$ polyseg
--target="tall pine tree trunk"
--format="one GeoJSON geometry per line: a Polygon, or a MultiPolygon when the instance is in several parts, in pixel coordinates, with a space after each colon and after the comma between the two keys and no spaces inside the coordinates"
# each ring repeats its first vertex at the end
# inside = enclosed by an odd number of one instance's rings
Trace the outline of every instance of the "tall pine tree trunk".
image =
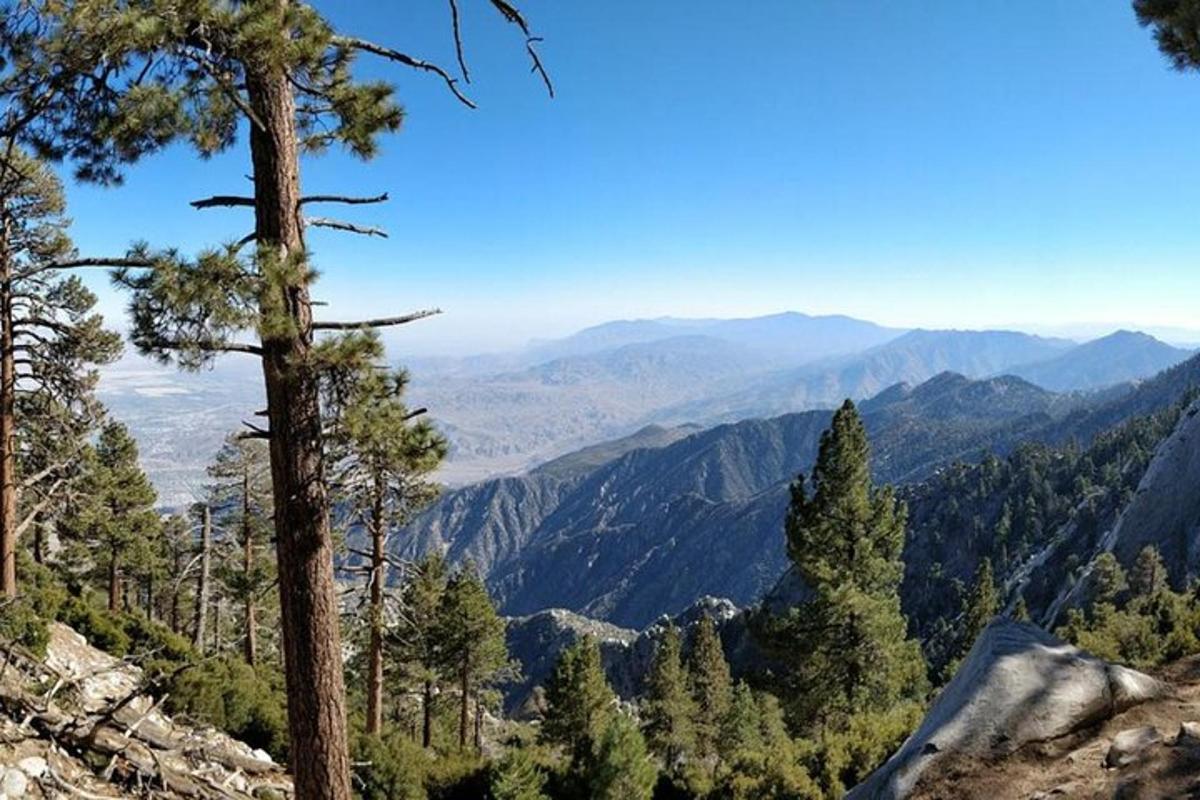
{"type": "Polygon", "coordinates": [[[433,681],[426,679],[423,685],[422,710],[422,747],[426,749],[430,748],[432,740],[432,713],[433,691],[433,681]]]}
{"type": "Polygon", "coordinates": [[[469,665],[470,661],[469,652],[464,654],[460,670],[460,689],[461,695],[459,729],[459,751],[466,749],[469,719],[469,705],[470,701],[469,690],[469,665]]]}
{"type": "MultiPolygon", "coordinates": [[[[275,524],[288,707],[291,761],[297,797],[306,800],[349,800],[351,794],[342,655],[327,493],[323,473],[323,448],[317,373],[309,358],[312,345],[312,314],[305,269],[294,101],[287,74],[266,55],[262,64],[248,65],[245,80],[249,102],[258,122],[249,125],[255,196],[256,235],[260,267],[269,273],[290,272],[289,278],[268,275],[259,305],[268,318],[261,348],[269,423],[272,482],[276,505],[275,524]]],[[[287,0],[277,0],[282,12],[287,0]]]]}
{"type": "Polygon", "coordinates": [[[0,235],[0,562],[0,596],[15,597],[17,593],[16,554],[17,549],[15,427],[15,369],[12,284],[12,264],[8,246],[9,234],[9,222],[6,210],[0,235]]]}
{"type": "Polygon", "coordinates": [[[120,574],[119,555],[115,547],[111,552],[108,575],[108,611],[115,612],[119,610],[121,598],[121,583],[120,574]]]}
{"type": "Polygon", "coordinates": [[[247,664],[254,666],[257,660],[257,648],[256,611],[253,588],[251,577],[254,567],[253,530],[250,514],[250,490],[248,474],[243,470],[243,485],[242,489],[243,503],[243,567],[245,580],[244,615],[244,657],[247,664]]]}
{"type": "Polygon", "coordinates": [[[481,699],[477,693],[475,699],[474,722],[474,745],[478,753],[482,753],[482,706],[481,699]]]}
{"type": "Polygon", "coordinates": [[[193,645],[199,652],[204,653],[207,614],[209,605],[212,537],[211,508],[206,504],[201,509],[200,565],[197,580],[197,588],[193,630],[193,645]]]}
{"type": "Polygon", "coordinates": [[[381,732],[383,712],[383,612],[385,572],[383,490],[381,476],[377,474],[374,478],[371,518],[370,524],[372,540],[372,561],[370,603],[370,635],[368,659],[368,686],[366,732],[377,735],[381,732]]]}

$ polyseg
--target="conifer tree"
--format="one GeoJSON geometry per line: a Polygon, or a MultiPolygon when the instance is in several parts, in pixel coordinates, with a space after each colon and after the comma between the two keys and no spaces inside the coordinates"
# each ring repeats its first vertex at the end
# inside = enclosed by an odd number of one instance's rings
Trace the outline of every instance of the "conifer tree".
{"type": "Polygon", "coordinates": [[[541,733],[546,741],[564,747],[576,762],[587,759],[616,712],[616,697],[608,683],[603,669],[599,644],[590,637],[583,637],[561,653],[546,687],[547,710],[541,733]]]}
{"type": "Polygon", "coordinates": [[[734,688],[728,713],[722,727],[721,750],[722,758],[728,762],[733,762],[739,753],[761,752],[764,744],[763,722],[758,702],[749,685],[743,681],[739,681],[734,688]]]}
{"type": "Polygon", "coordinates": [[[716,758],[720,745],[723,725],[729,712],[733,689],[729,666],[725,658],[721,642],[711,617],[703,615],[697,625],[690,655],[689,672],[690,687],[695,709],[695,732],[697,752],[701,759],[712,761],[716,758]]]}
{"type": "Polygon", "coordinates": [[[168,592],[165,616],[168,625],[173,633],[180,634],[184,631],[183,619],[188,601],[188,578],[198,562],[195,553],[194,537],[189,520],[185,515],[177,514],[171,516],[164,522],[162,536],[166,550],[168,592]]]}
{"type": "Polygon", "coordinates": [[[505,624],[496,612],[485,586],[473,568],[469,566],[458,571],[449,581],[444,592],[438,617],[437,637],[440,657],[447,673],[456,676],[460,695],[459,748],[466,749],[470,720],[470,706],[477,693],[509,666],[505,635],[505,624]]]}
{"type": "Polygon", "coordinates": [[[136,443],[122,424],[110,421],[104,427],[95,446],[84,453],[85,472],[80,506],[67,534],[73,548],[70,562],[91,565],[97,578],[106,586],[109,611],[121,610],[125,602],[125,584],[127,573],[145,565],[153,557],[152,542],[161,533],[161,522],[154,508],[156,497],[155,491],[139,466],[136,443]]]}
{"type": "Polygon", "coordinates": [[[66,231],[65,203],[61,184],[46,164],[29,156],[12,141],[0,142],[0,290],[0,597],[17,594],[16,553],[19,536],[40,518],[75,472],[85,433],[97,423],[101,411],[93,395],[96,378],[94,367],[117,358],[121,347],[118,335],[104,329],[100,317],[92,311],[97,299],[76,276],[65,274],[72,264],[80,264],[66,231]]]}
{"type": "Polygon", "coordinates": [[[960,642],[960,656],[965,655],[996,614],[999,604],[991,562],[990,558],[983,558],[977,568],[963,615],[962,636],[960,642]]]}
{"type": "Polygon", "coordinates": [[[695,730],[693,722],[695,709],[682,659],[682,646],[680,632],[674,624],[668,624],[657,649],[647,680],[641,712],[647,742],[653,752],[660,757],[669,772],[677,769],[681,761],[691,753],[695,744],[695,730]]]}
{"type": "Polygon", "coordinates": [[[214,482],[209,488],[208,506],[218,510],[218,522],[234,540],[236,555],[233,559],[225,559],[218,571],[226,594],[242,611],[243,658],[251,667],[258,661],[258,602],[271,586],[275,575],[273,561],[263,556],[270,546],[270,529],[273,506],[270,479],[269,457],[265,441],[230,435],[208,469],[208,475],[214,482]]]}
{"type": "Polygon", "coordinates": [[[587,776],[590,800],[651,800],[658,773],[647,752],[646,744],[636,724],[622,713],[613,714],[604,728],[596,745],[587,776]]]}
{"type": "Polygon", "coordinates": [[[491,800],[549,800],[544,790],[548,777],[539,767],[528,748],[516,747],[508,750],[496,766],[496,770],[490,782],[491,800]]]}
{"type": "Polygon", "coordinates": [[[385,596],[391,560],[388,553],[390,531],[404,524],[437,496],[438,487],[427,478],[439,465],[447,452],[447,441],[426,421],[413,421],[423,410],[410,411],[402,397],[409,378],[406,372],[370,371],[353,375],[349,386],[334,385],[329,393],[334,432],[331,436],[337,491],[345,498],[349,520],[364,527],[371,543],[366,571],[369,588],[367,666],[367,700],[366,733],[378,734],[383,727],[385,596]]]}
{"type": "Polygon", "coordinates": [[[1200,39],[1196,36],[1197,20],[1200,16],[1200,4],[1195,0],[1133,0],[1133,8],[1140,24],[1153,30],[1157,46],[1177,71],[1200,71],[1200,39]]]}
{"type": "Polygon", "coordinates": [[[906,638],[907,623],[901,611],[898,592],[904,566],[900,559],[905,527],[905,510],[890,488],[876,489],[871,483],[867,435],[853,403],[847,401],[835,414],[830,428],[823,434],[808,490],[803,477],[793,484],[786,524],[788,552],[795,569],[810,590],[810,598],[781,619],[768,621],[767,644],[794,665],[781,679],[779,690],[787,698],[793,724],[803,729],[822,722],[839,723],[860,710],[888,708],[902,698],[922,695],[925,687],[925,668],[918,644],[906,638]]]}
{"type": "MultiPolygon", "coordinates": [[[[363,337],[352,332],[426,317],[423,313],[354,322],[314,321],[310,290],[315,276],[305,239],[306,227],[325,227],[372,235],[378,230],[302,213],[315,202],[367,203],[385,199],[301,193],[301,155],[338,145],[363,158],[375,155],[378,135],[398,130],[403,116],[387,83],[355,81],[351,67],[356,55],[366,53],[440,77],[456,97],[472,107],[448,71],[389,47],[339,33],[311,6],[299,0],[198,1],[158,0],[49,0],[28,4],[36,10],[29,26],[5,26],[11,74],[19,76],[17,102],[23,119],[36,114],[39,124],[24,134],[44,154],[72,159],[80,179],[118,183],[124,166],[177,141],[188,141],[204,156],[231,148],[243,123],[248,132],[253,196],[216,196],[193,203],[198,209],[224,206],[252,208],[255,228],[239,242],[184,260],[176,252],[139,249],[130,255],[145,268],[118,272],[116,282],[132,291],[133,339],[141,351],[193,367],[221,353],[249,354],[262,360],[269,426],[260,432],[270,443],[292,767],[301,797],[349,799],[351,789],[329,499],[326,489],[319,382],[331,354],[362,362],[363,337]],[[315,336],[322,331],[351,331],[340,348],[318,350],[315,336]],[[246,330],[257,334],[257,342],[234,341],[246,330]]],[[[535,69],[550,88],[525,16],[508,0],[489,0],[489,5],[522,32],[535,69]]]]}
{"type": "Polygon", "coordinates": [[[1090,601],[1093,607],[1103,604],[1108,605],[1115,605],[1120,597],[1126,590],[1128,585],[1124,570],[1114,555],[1110,552],[1105,552],[1097,556],[1092,568],[1091,578],[1092,584],[1090,601]]]}
{"type": "Polygon", "coordinates": [[[444,559],[434,552],[416,563],[403,591],[402,602],[405,612],[394,635],[398,647],[400,660],[406,673],[422,686],[422,727],[421,739],[423,748],[428,749],[432,743],[432,731],[434,692],[441,679],[444,660],[442,653],[444,643],[440,638],[440,616],[447,585],[447,577],[444,559]]]}
{"type": "Polygon", "coordinates": [[[1159,592],[1167,587],[1167,571],[1157,548],[1152,545],[1147,545],[1140,551],[1128,576],[1128,587],[1132,596],[1136,598],[1149,597],[1159,592]]]}
{"type": "Polygon", "coordinates": [[[1025,599],[1023,595],[1020,595],[1013,609],[1012,617],[1015,621],[1022,622],[1031,622],[1031,616],[1025,599]]]}
{"type": "Polygon", "coordinates": [[[214,536],[211,506],[204,502],[193,504],[192,513],[198,519],[197,556],[196,586],[192,634],[193,647],[200,653],[204,653],[206,646],[207,622],[212,604],[212,569],[214,546],[214,536]]]}

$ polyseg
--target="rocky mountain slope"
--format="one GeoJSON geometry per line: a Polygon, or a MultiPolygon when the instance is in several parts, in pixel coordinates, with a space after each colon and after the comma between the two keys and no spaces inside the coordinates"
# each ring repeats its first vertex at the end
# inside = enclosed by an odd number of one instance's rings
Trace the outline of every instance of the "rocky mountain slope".
{"type": "Polygon", "coordinates": [[[291,781],[286,772],[267,755],[214,730],[182,724],[162,713],[151,695],[142,669],[95,649],[69,627],[53,623],[45,658],[38,658],[15,647],[8,649],[0,675],[0,798],[141,798],[152,785],[155,796],[169,800],[240,800],[293,794],[291,781]]]}
{"type": "Polygon", "coordinates": [[[847,795],[847,800],[899,800],[909,798],[990,797],[994,798],[1073,797],[1184,797],[1166,790],[1167,786],[1195,788],[1196,775],[1180,774],[1179,767],[1200,759],[1200,743],[1185,736],[1168,750],[1162,735],[1180,731],[1180,722],[1200,720],[1199,687],[1192,681],[1176,688],[1142,673],[1097,659],[1031,625],[998,618],[984,631],[949,684],[942,689],[920,726],[885,764],[847,795]],[[1019,778],[1011,767],[1021,763],[1019,778]]]}

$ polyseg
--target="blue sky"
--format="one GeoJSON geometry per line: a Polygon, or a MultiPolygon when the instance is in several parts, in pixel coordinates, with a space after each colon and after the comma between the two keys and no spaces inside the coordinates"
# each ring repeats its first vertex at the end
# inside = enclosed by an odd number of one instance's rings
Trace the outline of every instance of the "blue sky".
{"type": "MultiPolygon", "coordinates": [[[[305,184],[310,191],[391,192],[388,206],[343,212],[354,220],[386,226],[387,241],[314,231],[309,239],[323,276],[316,293],[338,318],[441,306],[448,314],[398,334],[399,354],[496,350],[607,319],[667,315],[742,316],[785,310],[850,314],[893,325],[1083,331],[1115,324],[1200,329],[1200,146],[1200,76],[1172,73],[1124,0],[989,1],[614,0],[525,3],[559,94],[551,101],[528,69],[520,37],[480,0],[460,0],[477,112],[458,106],[432,77],[364,59],[362,74],[393,77],[409,116],[370,165],[336,154],[306,163],[305,184]]],[[[117,252],[137,238],[190,249],[240,236],[251,227],[245,210],[194,212],[186,201],[209,194],[245,191],[248,156],[242,147],[207,163],[180,147],[133,167],[122,189],[72,188],[77,243],[87,253],[117,252]]],[[[447,5],[437,0],[379,3],[327,0],[318,4],[342,29],[452,66],[447,5]]],[[[123,300],[104,288],[104,309],[118,314],[123,300]]]]}

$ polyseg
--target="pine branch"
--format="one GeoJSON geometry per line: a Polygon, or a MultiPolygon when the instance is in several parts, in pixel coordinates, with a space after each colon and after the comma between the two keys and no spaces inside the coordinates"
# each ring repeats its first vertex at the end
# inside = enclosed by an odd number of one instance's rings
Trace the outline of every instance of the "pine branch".
{"type": "Polygon", "coordinates": [[[176,350],[183,350],[194,349],[203,352],[244,353],[261,356],[265,353],[260,346],[245,343],[232,342],[224,343],[205,341],[183,342],[164,339],[156,339],[150,343],[153,349],[176,350]]]}
{"type": "Polygon", "coordinates": [[[355,37],[337,36],[333,38],[333,44],[349,49],[358,50],[376,55],[412,68],[432,73],[442,78],[450,92],[463,104],[472,109],[477,108],[476,104],[462,93],[457,86],[457,80],[438,65],[412,57],[399,51],[355,37]]]}
{"type": "Polygon", "coordinates": [[[19,539],[23,534],[33,523],[44,509],[51,503],[54,498],[54,493],[65,481],[65,479],[60,479],[50,486],[45,495],[29,512],[25,519],[18,525],[15,531],[14,536],[19,539]]]}
{"type": "Polygon", "coordinates": [[[442,309],[430,309],[411,313],[406,315],[357,321],[317,321],[312,324],[313,330],[352,330],[396,326],[405,324],[440,314],[442,309]]]}
{"type": "Polygon", "coordinates": [[[250,430],[237,434],[237,439],[270,439],[271,435],[269,431],[244,420],[242,424],[250,430]]]}
{"type": "Polygon", "coordinates": [[[387,238],[387,232],[380,228],[371,226],[362,226],[336,219],[323,217],[309,217],[304,220],[306,226],[328,228],[369,236],[378,236],[382,238],[387,238]]]}
{"type": "Polygon", "coordinates": [[[227,195],[216,195],[211,197],[200,199],[189,203],[193,208],[200,209],[204,209],[216,207],[253,207],[256,201],[251,197],[227,195]]]}
{"type": "Polygon", "coordinates": [[[80,258],[50,263],[27,269],[14,274],[14,280],[23,280],[49,271],[85,268],[149,268],[154,266],[154,260],[142,258],[80,258]]]}
{"type": "Polygon", "coordinates": [[[302,197],[299,203],[302,205],[310,203],[322,203],[327,202],[349,204],[353,205],[381,203],[389,200],[389,194],[386,192],[376,196],[355,196],[333,195],[313,195],[302,197]]]}

